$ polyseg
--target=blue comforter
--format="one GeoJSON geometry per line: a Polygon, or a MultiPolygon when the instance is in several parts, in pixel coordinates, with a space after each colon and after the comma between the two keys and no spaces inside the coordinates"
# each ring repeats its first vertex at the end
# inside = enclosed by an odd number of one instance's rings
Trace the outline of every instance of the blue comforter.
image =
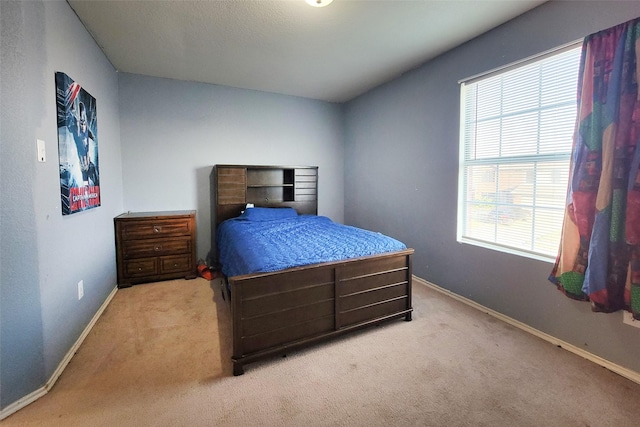
{"type": "Polygon", "coordinates": [[[339,260],[405,249],[407,245],[382,234],[336,223],[326,217],[309,215],[298,215],[289,217],[254,221],[242,216],[225,221],[219,226],[217,236],[218,253],[223,273],[228,277],[260,272],[270,272],[298,266],[339,260]]]}

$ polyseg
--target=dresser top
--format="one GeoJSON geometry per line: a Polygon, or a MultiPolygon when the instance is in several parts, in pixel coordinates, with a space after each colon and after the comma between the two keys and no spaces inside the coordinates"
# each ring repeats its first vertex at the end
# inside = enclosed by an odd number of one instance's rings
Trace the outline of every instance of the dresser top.
{"type": "Polygon", "coordinates": [[[177,210],[173,211],[165,211],[143,212],[128,212],[117,216],[116,219],[128,219],[151,218],[156,218],[182,216],[190,216],[195,215],[196,211],[194,210],[177,210]]]}

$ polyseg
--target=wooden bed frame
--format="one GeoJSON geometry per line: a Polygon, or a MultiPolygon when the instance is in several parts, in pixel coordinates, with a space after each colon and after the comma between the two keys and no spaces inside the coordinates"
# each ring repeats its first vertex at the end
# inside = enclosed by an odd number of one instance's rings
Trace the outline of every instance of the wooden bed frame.
{"type": "MultiPolygon", "coordinates": [[[[230,296],[224,284],[225,299],[231,303],[233,334],[233,375],[244,374],[244,365],[264,358],[285,354],[289,351],[356,330],[394,319],[411,320],[412,306],[411,292],[412,278],[411,259],[413,248],[377,255],[292,268],[275,272],[228,277],[230,296]]],[[[239,215],[248,203],[263,207],[295,207],[300,214],[317,214],[317,167],[253,166],[217,165],[212,175],[215,194],[215,230],[222,221],[239,215]]]]}

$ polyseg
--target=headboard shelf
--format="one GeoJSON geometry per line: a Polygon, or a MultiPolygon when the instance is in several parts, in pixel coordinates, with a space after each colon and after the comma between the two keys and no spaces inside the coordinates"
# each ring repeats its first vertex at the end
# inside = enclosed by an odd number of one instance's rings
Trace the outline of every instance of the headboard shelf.
{"type": "Polygon", "coordinates": [[[214,170],[214,194],[211,198],[215,200],[215,228],[224,220],[238,216],[249,202],[259,207],[294,207],[299,214],[310,214],[317,215],[317,200],[318,166],[274,166],[252,165],[215,165],[214,170]]]}

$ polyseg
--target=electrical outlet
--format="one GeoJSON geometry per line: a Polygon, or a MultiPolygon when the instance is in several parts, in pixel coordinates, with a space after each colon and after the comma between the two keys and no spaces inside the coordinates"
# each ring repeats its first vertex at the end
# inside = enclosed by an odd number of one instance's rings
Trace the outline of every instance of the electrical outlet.
{"type": "Polygon", "coordinates": [[[83,280],[80,280],[77,285],[78,289],[78,300],[80,300],[83,298],[84,294],[83,284],[83,280]]]}
{"type": "Polygon", "coordinates": [[[629,325],[639,328],[640,328],[640,320],[635,320],[633,317],[632,313],[627,311],[623,311],[623,323],[629,325]]]}

